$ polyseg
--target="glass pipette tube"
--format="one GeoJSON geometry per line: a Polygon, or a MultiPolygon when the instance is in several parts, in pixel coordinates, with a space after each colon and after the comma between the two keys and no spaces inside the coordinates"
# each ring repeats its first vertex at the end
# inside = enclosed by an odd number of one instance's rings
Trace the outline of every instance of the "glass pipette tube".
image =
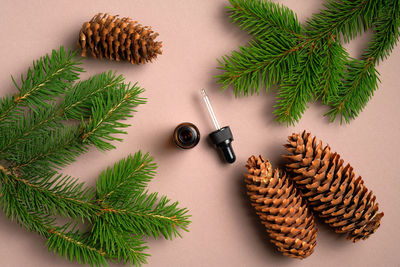
{"type": "Polygon", "coordinates": [[[217,130],[221,129],[221,128],[216,117],[209,99],[207,94],[206,93],[205,89],[201,89],[201,94],[208,110],[209,114],[216,129],[217,130]]]}

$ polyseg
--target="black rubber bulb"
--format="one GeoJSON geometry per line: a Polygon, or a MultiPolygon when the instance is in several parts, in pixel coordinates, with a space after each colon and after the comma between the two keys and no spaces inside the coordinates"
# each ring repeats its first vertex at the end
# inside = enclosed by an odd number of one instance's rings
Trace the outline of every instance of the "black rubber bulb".
{"type": "Polygon", "coordinates": [[[232,163],[235,162],[236,158],[234,151],[232,147],[233,136],[229,126],[226,126],[213,132],[209,135],[212,141],[221,151],[225,159],[228,163],[232,163]]]}

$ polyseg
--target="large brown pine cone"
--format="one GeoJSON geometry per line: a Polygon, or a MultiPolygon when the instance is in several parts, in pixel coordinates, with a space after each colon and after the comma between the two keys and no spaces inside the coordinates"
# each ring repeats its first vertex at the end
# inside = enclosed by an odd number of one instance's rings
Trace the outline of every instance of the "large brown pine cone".
{"type": "Polygon", "coordinates": [[[302,195],[308,202],[311,208],[328,224],[338,233],[348,233],[347,239],[355,241],[368,238],[379,226],[384,213],[378,213],[378,205],[375,201],[376,197],[364,186],[364,182],[360,176],[356,178],[353,168],[348,164],[345,166],[343,161],[338,153],[331,153],[329,145],[322,147],[322,142],[319,141],[309,133],[304,132],[301,134],[294,134],[288,138],[288,142],[285,146],[290,155],[284,155],[290,162],[286,168],[297,175],[292,179],[301,190],[302,195]]]}
{"type": "Polygon", "coordinates": [[[253,156],[248,159],[246,167],[248,171],[245,175],[245,180],[247,191],[252,204],[265,227],[270,237],[271,242],[285,255],[290,257],[302,259],[312,254],[316,243],[316,237],[317,229],[313,216],[309,211],[305,203],[292,183],[285,173],[277,169],[273,170],[271,164],[262,157],[255,157],[253,156]]]}
{"type": "Polygon", "coordinates": [[[154,33],[150,27],[137,24],[137,21],[133,21],[129,18],[120,18],[106,14],[99,13],[92,18],[89,22],[85,22],[80,30],[78,44],[82,52],[82,56],[86,56],[88,52],[95,58],[105,58],[118,61],[125,60],[133,64],[145,63],[157,57],[157,55],[162,53],[161,49],[162,43],[155,40],[159,33],[154,33]]]}

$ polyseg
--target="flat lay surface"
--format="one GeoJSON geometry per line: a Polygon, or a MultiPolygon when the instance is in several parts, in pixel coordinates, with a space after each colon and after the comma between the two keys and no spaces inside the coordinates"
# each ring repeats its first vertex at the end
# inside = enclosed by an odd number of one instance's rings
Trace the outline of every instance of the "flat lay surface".
{"type": "MultiPolygon", "coordinates": [[[[149,239],[149,266],[398,266],[397,250],[400,231],[398,227],[400,199],[399,193],[400,183],[398,172],[400,143],[399,75],[400,65],[400,46],[396,47],[388,58],[377,66],[382,82],[363,112],[349,124],[329,123],[329,119],[322,116],[329,109],[319,103],[311,103],[298,124],[288,127],[276,123],[272,114],[276,93],[272,90],[267,94],[263,91],[257,96],[235,98],[230,87],[222,93],[213,77],[219,74],[217,59],[246,44],[250,37],[230,21],[224,7],[230,3],[224,0],[186,1],[177,0],[129,1],[40,1],[31,2],[1,0],[0,4],[3,14],[0,18],[0,59],[0,97],[16,92],[9,75],[17,77],[36,59],[61,45],[75,49],[79,31],[83,23],[100,11],[131,18],[151,27],[161,35],[157,39],[163,42],[163,53],[152,63],[140,65],[87,58],[82,61],[86,71],[81,78],[110,70],[124,75],[127,81],[136,82],[147,91],[143,94],[149,102],[138,107],[122,142],[115,142],[116,149],[103,153],[93,148],[61,172],[77,177],[92,187],[101,170],[139,149],[152,155],[158,164],[157,174],[149,186],[150,191],[157,191],[168,196],[190,210],[191,218],[190,232],[182,232],[183,237],[171,241],[161,238],[157,240],[149,239]],[[374,192],[384,216],[380,228],[368,239],[354,243],[337,234],[317,219],[318,235],[314,253],[303,261],[282,256],[269,242],[263,226],[250,206],[244,183],[245,163],[251,155],[262,155],[271,161],[274,166],[281,164],[288,135],[308,130],[354,167],[356,175],[361,175],[367,187],[374,192]],[[221,127],[229,124],[234,136],[233,146],[237,157],[235,164],[224,163],[206,136],[215,129],[200,94],[201,87],[206,89],[221,127]],[[175,146],[171,137],[175,127],[182,122],[191,122],[198,127],[201,137],[199,145],[186,151],[175,146]]],[[[47,251],[44,240],[34,233],[28,233],[0,212],[0,266],[79,266],[47,251]]],[[[302,22],[323,7],[323,0],[295,1],[276,1],[291,8],[302,22]]],[[[352,57],[359,58],[371,37],[369,30],[345,46],[352,57]]]]}

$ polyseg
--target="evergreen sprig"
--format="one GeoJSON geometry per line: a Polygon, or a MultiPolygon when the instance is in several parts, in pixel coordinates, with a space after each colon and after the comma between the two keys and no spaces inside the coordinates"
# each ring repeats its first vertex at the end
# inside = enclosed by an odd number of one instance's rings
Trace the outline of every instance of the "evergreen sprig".
{"type": "Polygon", "coordinates": [[[148,256],[143,238],[147,236],[157,237],[161,235],[168,239],[180,235],[179,230],[187,231],[189,217],[187,208],[179,208],[177,202],[172,203],[164,196],[159,198],[157,193],[148,193],[145,189],[155,174],[156,165],[148,154],[143,155],[140,151],[121,160],[100,174],[95,188],[89,188],[75,178],[58,173],[60,169],[75,161],[79,155],[86,152],[91,144],[104,151],[115,147],[111,141],[122,139],[114,135],[123,133],[128,124],[120,122],[130,117],[137,106],[146,102],[140,95],[144,90],[136,84],[125,83],[123,77],[111,72],[98,74],[83,81],[76,82],[78,75],[83,69],[76,67],[81,63],[75,58],[75,53],[61,48],[35,62],[33,67],[19,85],[14,81],[19,93],[0,99],[0,206],[6,215],[28,230],[36,232],[47,239],[48,248],[70,260],[97,266],[107,266],[107,260],[118,261],[137,266],[145,263],[148,256]],[[63,225],[58,224],[56,216],[64,216],[69,222],[63,225]],[[90,227],[86,230],[79,224],[83,222],[90,227]]]}
{"type": "Polygon", "coordinates": [[[172,237],[180,236],[177,226],[183,230],[187,230],[188,222],[187,209],[181,209],[177,207],[178,203],[176,202],[169,204],[170,200],[163,196],[159,198],[157,193],[148,194],[147,190],[133,195],[130,199],[124,202],[120,202],[111,206],[104,203],[103,216],[111,225],[118,226],[127,231],[130,229],[134,232],[142,235],[151,236],[155,238],[161,235],[168,239],[172,239],[172,237]]]}
{"type": "Polygon", "coordinates": [[[40,212],[47,214],[55,214],[71,218],[86,220],[91,220],[93,213],[98,212],[98,208],[91,202],[94,196],[94,189],[84,186],[84,183],[79,183],[78,179],[63,175],[54,172],[44,177],[32,177],[28,180],[14,175],[9,175],[9,180],[13,182],[13,188],[15,188],[16,193],[29,210],[40,212]]]}
{"type": "Polygon", "coordinates": [[[152,162],[152,158],[147,154],[143,155],[139,152],[132,156],[130,156],[115,163],[113,167],[106,170],[101,173],[97,181],[96,187],[97,197],[101,202],[112,203],[124,202],[128,200],[132,194],[139,193],[144,190],[155,174],[156,164],[152,162]]]}
{"type": "Polygon", "coordinates": [[[34,137],[28,142],[13,146],[14,152],[10,151],[4,159],[9,161],[9,167],[10,171],[16,172],[27,175],[32,174],[36,175],[43,174],[44,170],[50,171],[62,168],[75,161],[76,157],[86,152],[89,146],[78,139],[81,138],[79,127],[75,126],[66,125],[66,126],[53,130],[51,129],[47,132],[39,136],[34,137]]]}
{"type": "Polygon", "coordinates": [[[54,100],[55,97],[65,93],[65,89],[69,87],[71,83],[79,78],[79,73],[83,71],[83,69],[78,67],[80,64],[79,60],[74,60],[76,53],[70,50],[66,51],[62,46],[59,50],[53,50],[51,56],[47,55],[33,62],[33,67],[28,69],[26,76],[21,75],[21,82],[20,86],[12,76],[12,80],[19,92],[10,97],[4,97],[0,103],[0,121],[4,125],[4,121],[11,121],[19,118],[22,111],[21,107],[26,106],[30,107],[32,109],[46,107],[49,105],[49,101],[54,100]]]}
{"type": "Polygon", "coordinates": [[[83,143],[91,143],[101,150],[108,150],[116,147],[109,142],[115,140],[122,141],[122,139],[115,137],[114,134],[120,133],[124,134],[127,133],[121,129],[126,128],[129,124],[122,123],[121,120],[125,120],[129,117],[132,117],[129,112],[135,107],[146,102],[145,99],[139,97],[139,94],[143,92],[141,88],[135,85],[131,86],[130,84],[120,84],[119,87],[112,91],[108,91],[103,95],[95,97],[91,104],[91,113],[92,115],[88,123],[85,124],[83,128],[84,133],[82,136],[83,143]]]}
{"type": "Polygon", "coordinates": [[[399,37],[400,21],[400,0],[328,0],[325,5],[325,9],[314,15],[303,25],[299,23],[295,13],[286,7],[266,0],[230,0],[229,13],[231,20],[254,37],[246,47],[239,47],[239,51],[233,51],[230,56],[224,56],[219,62],[222,74],[215,76],[223,91],[232,84],[236,96],[258,94],[261,87],[267,89],[279,84],[278,98],[274,113],[277,121],[291,125],[299,121],[309,102],[319,99],[325,104],[332,107],[328,114],[333,122],[339,116],[341,121],[349,122],[362,111],[378,86],[379,75],[376,69],[377,63],[387,57],[396,44],[399,37]],[[374,36],[361,59],[352,59],[340,43],[349,41],[362,32],[371,27],[375,30],[374,36]]]}

